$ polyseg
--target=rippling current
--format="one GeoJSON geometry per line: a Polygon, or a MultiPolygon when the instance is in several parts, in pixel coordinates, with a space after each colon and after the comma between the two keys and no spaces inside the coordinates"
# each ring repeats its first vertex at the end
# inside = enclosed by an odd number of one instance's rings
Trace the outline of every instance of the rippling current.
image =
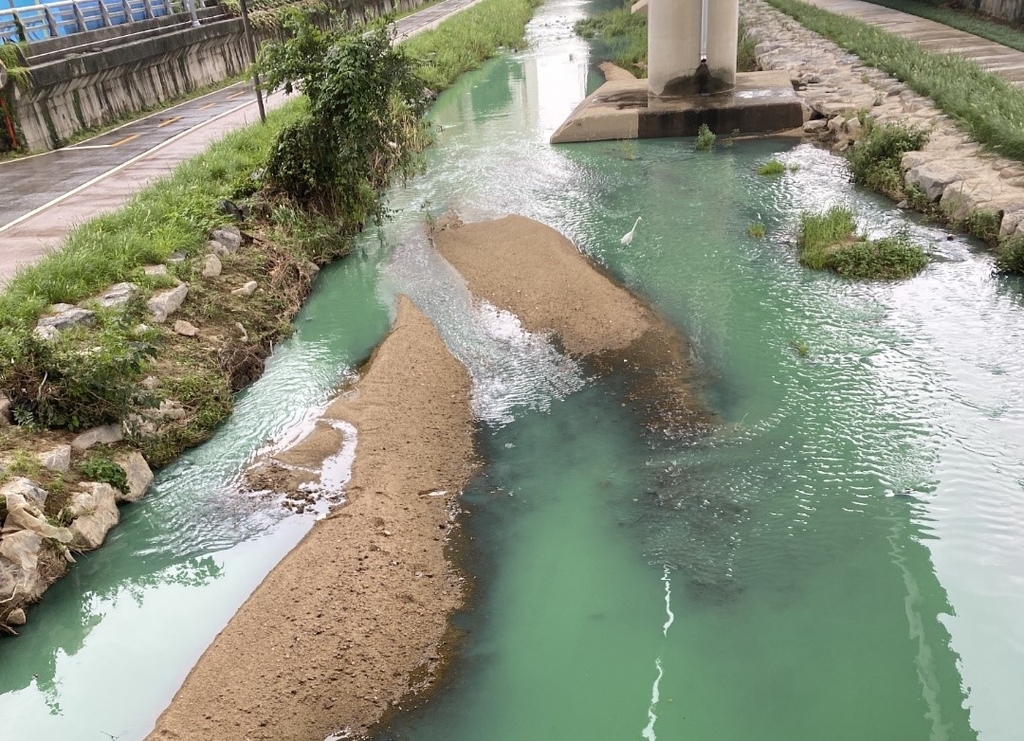
{"type": "Polygon", "coordinates": [[[1024,723],[1024,415],[1024,284],[994,274],[989,253],[849,186],[842,159],[790,140],[738,142],[701,154],[686,139],[551,147],[546,139],[593,83],[588,47],[570,29],[592,6],[578,0],[550,0],[530,25],[531,50],[497,59],[440,97],[432,116],[441,129],[426,172],[394,195],[395,220],[362,238],[358,254],[323,272],[293,336],[278,348],[263,378],[238,398],[238,411],[211,441],[160,473],[151,496],[122,510],[123,522],[103,549],[87,557],[35,607],[23,637],[0,643],[0,724],[14,739],[142,739],[194,661],[252,588],[312,522],[237,491],[239,468],[268,440],[287,435],[355,369],[385,332],[397,293],[406,293],[428,314],[472,374],[485,470],[465,493],[468,570],[477,584],[470,607],[457,618],[463,648],[445,685],[426,705],[395,717],[380,739],[521,741],[525,739],[760,739],[786,741],[901,739],[1011,741],[1024,723]],[[467,221],[519,212],[555,227],[659,310],[690,340],[704,398],[718,419],[711,435],[684,443],[658,436],[623,402],[626,374],[595,380],[544,337],[525,332],[515,317],[472,298],[459,278],[431,249],[423,224],[451,207],[467,221]],[[897,283],[850,282],[799,267],[792,240],[800,211],[849,203],[869,234],[907,228],[933,257],[921,276],[897,283]],[[759,177],[756,167],[774,156],[790,165],[781,177],[759,177]],[[644,217],[628,250],[618,242],[639,214],[644,217]],[[746,235],[753,221],[765,223],[767,239],[746,235]]]}

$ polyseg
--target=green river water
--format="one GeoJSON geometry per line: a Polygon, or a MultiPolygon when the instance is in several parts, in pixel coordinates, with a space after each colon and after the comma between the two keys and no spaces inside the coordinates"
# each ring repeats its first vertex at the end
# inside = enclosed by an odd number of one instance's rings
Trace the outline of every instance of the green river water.
{"type": "Polygon", "coordinates": [[[1024,719],[1024,284],[994,275],[989,254],[945,232],[911,222],[889,204],[848,186],[842,159],[789,140],[746,142],[700,154],[687,139],[552,147],[546,139],[586,92],[591,60],[570,26],[591,7],[577,0],[550,0],[530,25],[531,50],[497,59],[440,97],[433,112],[441,132],[427,171],[393,196],[396,219],[362,238],[358,254],[324,271],[293,335],[277,349],[265,376],[239,397],[237,412],[211,441],[160,473],[150,496],[126,508],[107,545],[86,557],[34,609],[22,637],[0,643],[0,722],[6,737],[36,740],[142,738],[203,649],[260,579],[312,523],[310,516],[286,516],[272,503],[237,492],[238,471],[264,443],[301,425],[384,335],[397,293],[407,293],[429,315],[472,375],[485,468],[464,494],[465,565],[475,584],[471,605],[455,619],[465,638],[446,682],[426,705],[394,718],[378,740],[675,739],[810,741],[1020,739],[1024,719]],[[658,309],[691,340],[703,397],[718,417],[714,433],[697,440],[676,440],[650,430],[622,400],[626,374],[596,380],[503,312],[475,302],[423,236],[423,221],[451,206],[467,221],[518,212],[556,227],[658,309]],[[798,213],[851,203],[867,232],[909,228],[935,257],[923,275],[900,283],[853,283],[798,267],[791,242],[798,213]],[[758,176],[755,168],[773,155],[796,167],[777,179],[758,176]],[[757,219],[767,224],[767,240],[748,238],[745,227],[757,219]],[[630,248],[618,244],[638,214],[644,216],[630,248]]]}

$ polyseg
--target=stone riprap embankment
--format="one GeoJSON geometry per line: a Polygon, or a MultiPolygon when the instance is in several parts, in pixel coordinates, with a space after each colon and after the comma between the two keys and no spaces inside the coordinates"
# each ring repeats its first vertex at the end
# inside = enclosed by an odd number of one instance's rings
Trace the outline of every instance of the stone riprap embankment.
{"type": "Polygon", "coordinates": [[[759,40],[755,52],[760,69],[787,70],[804,106],[805,132],[829,144],[836,152],[844,152],[861,136],[865,117],[879,124],[893,122],[918,127],[930,132],[930,139],[922,151],[906,153],[901,163],[907,186],[916,188],[952,222],[963,222],[976,212],[990,213],[1000,219],[1000,237],[1010,237],[1024,230],[1024,164],[985,151],[928,99],[916,93],[905,84],[876,69],[761,0],[743,0],[740,11],[749,35],[759,40]]]}
{"type": "MultiPolygon", "coordinates": [[[[140,448],[173,428],[187,424],[188,411],[175,399],[162,392],[159,363],[139,385],[146,392],[123,419],[80,432],[48,430],[29,424],[18,424],[15,414],[41,389],[0,388],[0,634],[13,634],[27,621],[26,606],[39,601],[46,589],[66,572],[75,552],[97,549],[119,520],[118,505],[136,501],[143,496],[155,477],[140,448]],[[89,480],[96,470],[82,464],[97,456],[119,467],[125,478],[117,485],[89,480]]],[[[173,255],[168,262],[192,278],[192,284],[174,277],[166,263],[144,267],[152,288],[129,282],[118,283],[77,304],[53,304],[37,321],[32,331],[41,343],[56,342],[64,332],[87,331],[98,324],[100,312],[127,310],[133,302],[145,303],[143,319],[134,330],[139,339],[155,331],[167,336],[195,337],[201,331],[188,320],[169,321],[183,306],[193,288],[219,280],[220,272],[210,268],[237,255],[244,241],[241,232],[235,225],[212,230],[204,252],[197,260],[203,267],[201,276],[186,266],[186,255],[173,255]]],[[[257,284],[245,272],[224,278],[221,291],[251,296],[257,284]]],[[[238,323],[225,328],[239,344],[250,343],[245,327],[238,323]]],[[[195,341],[214,343],[213,329],[204,325],[206,336],[195,341]]],[[[314,264],[301,267],[311,276],[318,269],[314,264]]]]}

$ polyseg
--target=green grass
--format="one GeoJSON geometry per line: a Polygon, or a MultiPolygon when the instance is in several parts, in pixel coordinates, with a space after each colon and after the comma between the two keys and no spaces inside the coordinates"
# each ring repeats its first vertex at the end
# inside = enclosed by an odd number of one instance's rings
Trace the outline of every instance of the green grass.
{"type": "Polygon", "coordinates": [[[640,77],[647,77],[647,18],[645,14],[630,12],[631,3],[627,2],[623,6],[599,13],[576,23],[575,30],[581,37],[588,39],[600,37],[607,43],[614,63],[640,77]]]}
{"type": "Polygon", "coordinates": [[[856,237],[856,222],[852,210],[842,207],[834,207],[821,214],[805,213],[801,215],[799,244],[801,264],[812,269],[830,270],[844,277],[854,279],[899,279],[915,275],[927,265],[928,258],[919,247],[911,243],[906,232],[874,241],[856,237]]]}
{"type": "Polygon", "coordinates": [[[404,42],[402,46],[409,55],[418,60],[418,73],[426,86],[436,92],[446,89],[460,76],[466,72],[475,69],[502,49],[521,49],[525,47],[525,26],[542,0],[483,0],[479,4],[459,13],[436,29],[422,33],[404,42]]]}
{"type": "Polygon", "coordinates": [[[785,173],[787,169],[784,163],[773,158],[758,168],[758,174],[765,176],[777,175],[785,173]]]}
{"type": "Polygon", "coordinates": [[[748,225],[747,230],[748,236],[758,239],[764,238],[766,234],[766,229],[764,224],[760,222],[753,222],[748,225]]]}
{"type": "Polygon", "coordinates": [[[1013,159],[1024,161],[1024,92],[995,75],[984,72],[977,64],[957,55],[933,53],[923,49],[915,43],[852,18],[831,13],[797,0],[766,0],[773,6],[792,17],[802,25],[826,37],[858,56],[865,62],[903,81],[917,92],[932,99],[939,108],[950,116],[975,140],[1013,159]]]}

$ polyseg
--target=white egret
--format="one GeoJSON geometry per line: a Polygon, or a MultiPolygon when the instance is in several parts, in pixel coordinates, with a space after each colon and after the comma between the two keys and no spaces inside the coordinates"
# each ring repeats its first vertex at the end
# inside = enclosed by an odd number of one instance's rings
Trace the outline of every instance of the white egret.
{"type": "Polygon", "coordinates": [[[642,220],[642,217],[638,216],[631,230],[627,233],[621,237],[620,241],[622,245],[626,246],[630,246],[633,240],[634,235],[637,224],[642,220]]]}

